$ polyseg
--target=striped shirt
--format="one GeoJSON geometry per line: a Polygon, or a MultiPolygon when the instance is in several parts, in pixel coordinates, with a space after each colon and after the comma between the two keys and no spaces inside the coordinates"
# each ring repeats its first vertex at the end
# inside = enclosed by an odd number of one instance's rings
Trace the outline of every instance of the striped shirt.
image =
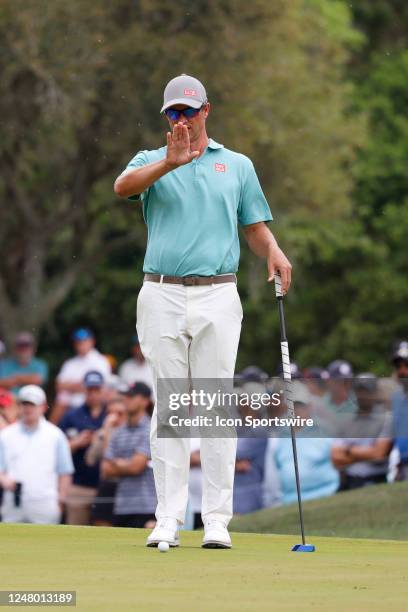
{"type": "MultiPolygon", "coordinates": [[[[134,476],[126,476],[120,477],[115,497],[114,508],[114,513],[119,515],[128,514],[151,514],[155,512],[157,502],[152,468],[148,466],[141,474],[134,476]]],[[[125,425],[117,429],[112,436],[104,457],[111,460],[120,458],[129,459],[136,454],[142,454],[150,459],[150,445],[149,441],[150,425],[150,418],[145,414],[136,426],[125,425]]]]}

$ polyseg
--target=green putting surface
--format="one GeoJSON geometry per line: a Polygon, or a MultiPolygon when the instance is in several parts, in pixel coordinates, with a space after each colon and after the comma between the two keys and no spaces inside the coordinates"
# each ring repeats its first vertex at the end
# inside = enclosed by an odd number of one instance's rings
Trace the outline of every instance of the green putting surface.
{"type": "Polygon", "coordinates": [[[309,610],[405,610],[408,594],[408,542],[313,537],[309,540],[318,547],[316,553],[293,553],[290,549],[299,539],[293,536],[233,533],[233,550],[201,550],[201,532],[181,532],[181,548],[164,553],[144,546],[147,532],[142,530],[61,526],[9,525],[0,524],[1,560],[1,590],[77,590],[77,608],[83,610],[135,610],[208,611],[309,610]]]}

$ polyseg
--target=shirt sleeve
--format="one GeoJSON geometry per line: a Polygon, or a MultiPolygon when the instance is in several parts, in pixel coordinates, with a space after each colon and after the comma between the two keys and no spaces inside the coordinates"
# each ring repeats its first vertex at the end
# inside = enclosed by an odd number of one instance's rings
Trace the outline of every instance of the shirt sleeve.
{"type": "Polygon", "coordinates": [[[5,454],[3,444],[1,437],[0,438],[0,472],[6,472],[6,465],[5,454]]]}
{"type": "MultiPolygon", "coordinates": [[[[139,151],[130,161],[125,169],[121,174],[121,176],[132,170],[136,168],[141,167],[149,163],[147,155],[147,151],[139,151]]],[[[147,198],[150,187],[140,194],[135,194],[128,197],[127,199],[132,200],[139,200],[139,198],[142,202],[147,198]]]]}
{"type": "Polygon", "coordinates": [[[115,444],[116,438],[116,433],[117,432],[113,433],[109,441],[108,446],[103,456],[106,459],[112,460],[116,458],[116,442],[115,444]]]}
{"type": "Polygon", "coordinates": [[[352,442],[352,440],[351,439],[343,438],[334,438],[333,440],[332,447],[336,447],[336,448],[340,447],[341,448],[345,448],[349,446],[352,442]]]}
{"type": "Polygon", "coordinates": [[[384,421],[382,429],[378,437],[380,439],[392,439],[393,437],[393,427],[392,416],[391,414],[387,412],[384,416],[384,421]]]}
{"type": "Polygon", "coordinates": [[[42,385],[46,384],[48,380],[48,366],[46,362],[42,360],[38,360],[38,372],[41,377],[42,381],[42,385]]]}
{"type": "Polygon", "coordinates": [[[70,413],[69,411],[65,413],[61,419],[58,424],[58,427],[65,433],[68,428],[70,427],[71,423],[70,413]]]}
{"type": "Polygon", "coordinates": [[[264,221],[271,221],[273,218],[270,209],[263,192],[252,162],[246,157],[246,163],[238,208],[238,223],[243,226],[264,221]]]}
{"type": "Polygon", "coordinates": [[[57,376],[57,380],[61,382],[68,381],[72,378],[72,372],[71,361],[70,359],[66,361],[65,361],[62,366],[57,376]]]}
{"type": "Polygon", "coordinates": [[[63,434],[59,436],[57,444],[57,449],[56,470],[59,475],[68,474],[74,474],[74,467],[71,452],[66,438],[63,434]]]}
{"type": "Polygon", "coordinates": [[[144,434],[137,449],[135,454],[142,454],[149,458],[151,457],[150,447],[149,436],[149,429],[150,428],[146,427],[144,434]]]}

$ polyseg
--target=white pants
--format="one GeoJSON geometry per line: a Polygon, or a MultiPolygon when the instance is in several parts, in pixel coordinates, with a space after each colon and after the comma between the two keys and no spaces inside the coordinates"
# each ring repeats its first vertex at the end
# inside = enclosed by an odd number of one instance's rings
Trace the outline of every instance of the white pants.
{"type": "MultiPolygon", "coordinates": [[[[138,297],[137,310],[137,330],[143,354],[150,364],[154,375],[155,393],[157,398],[157,379],[220,378],[224,379],[233,378],[242,320],[242,306],[235,283],[226,283],[192,287],[145,281],[138,297]]],[[[156,518],[173,517],[183,524],[187,504],[190,455],[190,439],[180,438],[161,438],[157,436],[157,414],[155,409],[152,419],[150,440],[153,466],[158,503],[156,511],[156,518]]],[[[202,438],[200,450],[203,478],[202,516],[222,521],[226,526],[232,515],[233,484],[235,468],[236,438],[202,438]]]]}

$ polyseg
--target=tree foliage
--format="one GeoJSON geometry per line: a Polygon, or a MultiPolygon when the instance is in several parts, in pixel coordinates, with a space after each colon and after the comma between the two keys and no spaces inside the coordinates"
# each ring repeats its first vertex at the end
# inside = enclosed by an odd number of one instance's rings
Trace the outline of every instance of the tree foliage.
{"type": "MultiPolygon", "coordinates": [[[[99,332],[103,349],[122,355],[134,327],[136,296],[142,280],[142,264],[146,234],[139,207],[115,199],[111,184],[136,150],[162,146],[166,125],[158,113],[164,84],[179,72],[194,74],[206,84],[212,106],[208,127],[211,137],[252,157],[276,220],[272,228],[294,264],[294,287],[287,301],[289,334],[294,354],[302,362],[324,362],[337,356],[347,356],[362,364],[368,358],[377,362],[384,343],[373,340],[365,351],[355,342],[364,326],[371,339],[381,321],[383,301],[375,294],[367,305],[377,268],[390,274],[389,250],[400,238],[386,223],[396,218],[396,199],[387,199],[382,217],[366,226],[373,204],[372,193],[380,164],[373,163],[381,137],[371,104],[363,104],[363,84],[351,82],[353,60],[362,51],[363,36],[352,24],[349,4],[343,1],[311,0],[233,0],[213,1],[117,0],[112,4],[99,0],[24,0],[3,0],[0,9],[1,54],[0,111],[2,130],[0,145],[0,237],[4,254],[0,261],[0,335],[9,341],[16,330],[26,326],[39,334],[53,363],[67,350],[66,340],[73,325],[87,322],[99,332]],[[370,117],[372,134],[366,140],[365,115],[370,117]],[[379,248],[375,237],[382,231],[389,232],[379,248]]],[[[239,281],[245,312],[239,366],[255,360],[272,372],[279,358],[277,319],[272,288],[267,284],[264,264],[253,257],[244,246],[239,281]]],[[[402,320],[387,330],[394,335],[402,324],[402,320]]],[[[367,97],[375,97],[374,81],[367,97]]]]}

